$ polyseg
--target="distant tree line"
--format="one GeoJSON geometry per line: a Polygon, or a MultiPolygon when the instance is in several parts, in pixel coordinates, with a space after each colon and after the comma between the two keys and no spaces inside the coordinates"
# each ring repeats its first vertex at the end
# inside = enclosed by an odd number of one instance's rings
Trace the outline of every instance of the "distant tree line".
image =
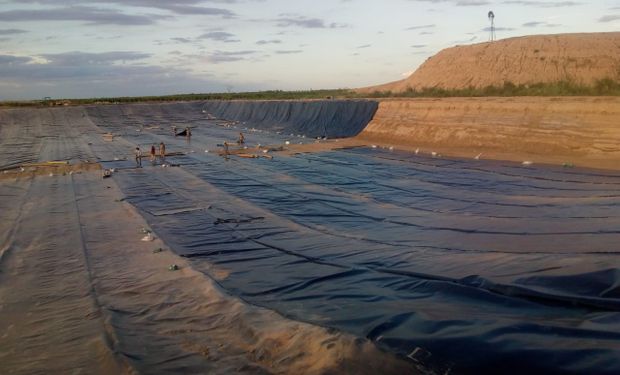
{"type": "Polygon", "coordinates": [[[111,104],[149,102],[201,101],[212,100],[307,100],[381,98],[396,98],[400,97],[413,98],[476,97],[483,97],[498,96],[502,97],[519,96],[620,96],[620,82],[612,79],[603,79],[590,86],[577,84],[570,81],[563,81],[552,83],[522,84],[516,85],[511,82],[506,82],[501,86],[489,86],[482,88],[471,87],[462,89],[424,88],[418,90],[410,88],[403,92],[377,91],[367,94],[362,94],[350,89],[334,89],[295,91],[272,90],[255,92],[186,94],[159,96],[121,97],[77,99],[51,99],[24,101],[0,101],[0,107],[22,107],[68,105],[111,104]]]}
{"type": "Polygon", "coordinates": [[[599,80],[593,86],[582,85],[569,81],[562,81],[551,83],[522,84],[516,85],[511,82],[506,82],[501,86],[489,86],[482,88],[469,87],[462,89],[425,88],[417,90],[410,87],[406,91],[402,92],[394,93],[390,91],[376,91],[365,96],[372,98],[403,97],[412,97],[419,98],[430,97],[434,98],[449,97],[483,97],[498,96],[502,97],[521,96],[620,96],[620,82],[608,78],[599,80]]]}

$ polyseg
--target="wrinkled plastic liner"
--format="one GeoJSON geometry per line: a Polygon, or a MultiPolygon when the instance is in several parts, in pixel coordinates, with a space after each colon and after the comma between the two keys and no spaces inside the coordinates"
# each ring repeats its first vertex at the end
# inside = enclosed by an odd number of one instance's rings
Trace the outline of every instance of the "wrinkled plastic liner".
{"type": "Polygon", "coordinates": [[[205,101],[202,109],[210,115],[218,118],[236,121],[260,129],[267,129],[282,132],[307,135],[311,137],[349,137],[354,136],[361,132],[373,117],[378,107],[378,102],[365,100],[324,100],[320,101],[205,101]]]}
{"type": "MultiPolygon", "coordinates": [[[[170,248],[191,260],[192,267],[213,277],[230,293],[252,303],[273,309],[288,317],[335,328],[372,339],[383,348],[422,363],[442,373],[604,373],[620,374],[620,173],[614,172],[487,161],[441,159],[379,149],[355,149],[284,157],[275,152],[273,160],[231,157],[227,162],[216,155],[224,141],[234,142],[242,130],[248,146],[311,142],[330,131],[355,134],[375,104],[368,102],[317,101],[312,104],[275,104],[189,103],[117,105],[0,111],[0,146],[8,150],[0,156],[0,168],[12,168],[26,162],[57,160],[97,162],[116,171],[112,178],[170,248]],[[166,159],[166,166],[143,160],[144,168],[136,170],[132,152],[137,144],[145,151],[162,140],[175,155],[166,159]],[[172,130],[192,126],[193,138],[175,137],[172,130]],[[102,137],[107,132],[116,135],[111,143],[102,137]]],[[[15,192],[4,190],[4,194],[7,205],[15,192]]]]}
{"type": "Polygon", "coordinates": [[[226,277],[214,275],[225,289],[251,303],[272,308],[291,318],[337,328],[374,340],[378,345],[436,369],[458,373],[522,373],[526,371],[588,373],[620,373],[620,173],[555,167],[524,167],[515,163],[435,159],[376,149],[354,149],[286,158],[224,161],[212,155],[193,154],[184,159],[188,165],[163,171],[126,170],[114,176],[129,200],[141,210],[155,231],[178,253],[192,259],[196,268],[209,273],[212,265],[226,272],[226,277]]]}

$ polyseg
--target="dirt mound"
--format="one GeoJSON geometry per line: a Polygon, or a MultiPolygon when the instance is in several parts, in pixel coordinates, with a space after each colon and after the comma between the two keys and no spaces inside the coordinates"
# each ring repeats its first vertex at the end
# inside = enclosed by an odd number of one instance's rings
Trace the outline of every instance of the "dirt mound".
{"type": "Polygon", "coordinates": [[[494,86],[502,86],[508,82],[518,85],[567,81],[580,85],[590,86],[603,79],[620,80],[620,31],[611,33],[589,33],[527,36],[464,46],[457,46],[443,50],[426,61],[408,78],[387,84],[359,89],[363,93],[378,91],[404,92],[409,89],[439,88],[448,90],[494,86]]]}

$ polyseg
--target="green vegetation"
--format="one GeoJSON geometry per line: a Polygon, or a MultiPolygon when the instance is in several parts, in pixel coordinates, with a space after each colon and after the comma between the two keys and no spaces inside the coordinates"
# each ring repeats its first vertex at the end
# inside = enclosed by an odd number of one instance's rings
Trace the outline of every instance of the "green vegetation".
{"type": "Polygon", "coordinates": [[[415,90],[411,88],[402,93],[382,92],[376,91],[371,94],[366,96],[372,98],[403,97],[411,97],[416,98],[431,97],[435,98],[448,97],[477,97],[498,96],[502,97],[519,96],[620,96],[620,82],[610,79],[603,79],[598,81],[592,86],[579,85],[569,81],[562,81],[554,83],[541,83],[529,85],[516,85],[510,82],[506,82],[503,86],[488,86],[484,88],[475,88],[471,87],[457,90],[449,90],[438,88],[426,88],[419,90],[415,90]]]}
{"type": "Polygon", "coordinates": [[[105,104],[152,102],[197,101],[210,100],[303,100],[342,98],[350,98],[357,95],[352,91],[347,89],[334,89],[328,90],[288,91],[277,90],[253,92],[231,93],[222,93],[186,94],[159,96],[127,97],[94,98],[82,99],[50,99],[27,101],[0,102],[0,106],[9,106],[13,107],[28,106],[53,106],[70,105],[105,104]]]}
{"type": "Polygon", "coordinates": [[[360,94],[352,90],[346,89],[299,91],[286,91],[278,90],[240,93],[221,93],[187,94],[160,96],[77,99],[48,99],[36,101],[12,101],[0,102],[0,107],[19,107],[73,105],[106,104],[153,102],[191,101],[214,100],[303,100],[336,99],[387,98],[413,98],[478,97],[497,96],[501,97],[520,96],[620,96],[620,82],[612,79],[601,79],[592,86],[579,85],[569,81],[564,81],[553,83],[543,83],[528,85],[516,85],[508,81],[501,87],[491,86],[483,88],[470,88],[455,90],[449,90],[437,88],[426,88],[419,90],[409,89],[403,93],[383,92],[378,91],[368,94],[360,94]]]}

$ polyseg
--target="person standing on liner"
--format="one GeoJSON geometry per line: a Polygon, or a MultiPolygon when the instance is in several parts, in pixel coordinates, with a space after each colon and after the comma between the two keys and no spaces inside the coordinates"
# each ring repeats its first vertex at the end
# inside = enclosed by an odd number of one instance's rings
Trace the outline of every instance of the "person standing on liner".
{"type": "Polygon", "coordinates": [[[159,146],[160,158],[162,163],[166,162],[165,161],[166,152],[165,145],[162,141],[159,146]]]}
{"type": "Polygon", "coordinates": [[[154,165],[156,158],[156,150],[155,145],[154,143],[151,147],[150,152],[150,160],[154,165]]]}
{"type": "Polygon", "coordinates": [[[134,150],[135,155],[136,165],[137,168],[141,168],[142,166],[141,162],[142,154],[142,153],[139,147],[136,147],[135,152],[134,150]]]}
{"type": "Polygon", "coordinates": [[[225,141],[223,144],[223,148],[224,152],[223,153],[226,161],[227,159],[228,161],[229,153],[229,146],[227,142],[225,141]]]}
{"type": "Polygon", "coordinates": [[[240,131],[239,136],[237,143],[240,145],[244,145],[245,143],[245,138],[242,132],[241,133],[240,131]]]}

